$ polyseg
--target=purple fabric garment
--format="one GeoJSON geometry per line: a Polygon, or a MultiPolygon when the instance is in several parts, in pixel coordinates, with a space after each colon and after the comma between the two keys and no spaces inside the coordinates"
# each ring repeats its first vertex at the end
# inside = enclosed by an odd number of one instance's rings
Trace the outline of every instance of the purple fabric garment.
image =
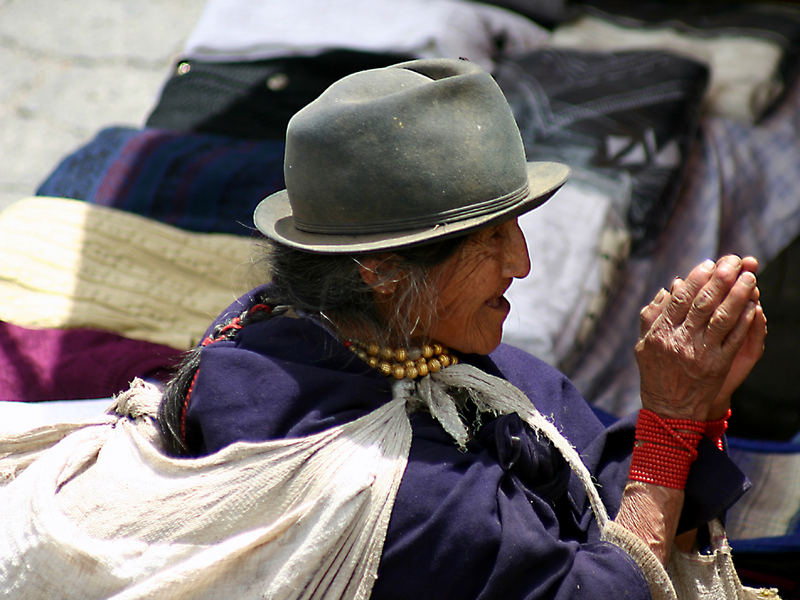
{"type": "Polygon", "coordinates": [[[88,329],[31,329],[0,321],[0,401],[30,401],[84,399],[108,397],[126,388],[133,378],[156,375],[175,364],[181,351],[170,347],[126,338],[110,332],[88,329]]]}
{"type": "MultiPolygon", "coordinates": [[[[605,598],[621,593],[630,598],[649,598],[649,591],[640,569],[624,551],[601,541],[582,486],[547,440],[539,440],[517,416],[485,417],[463,453],[427,413],[411,414],[413,438],[407,467],[395,501],[372,598],[605,598]]],[[[218,342],[204,348],[187,415],[189,445],[199,454],[212,452],[240,439],[254,441],[311,434],[362,416],[392,398],[389,380],[370,369],[312,319],[282,317],[245,326],[234,340],[218,342]]],[[[543,414],[548,415],[577,449],[600,484],[599,492],[612,515],[617,512],[633,439],[632,418],[605,428],[568,380],[552,367],[512,347],[502,346],[489,357],[463,356],[459,358],[492,374],[503,376],[524,391],[543,414]]],[[[702,451],[711,468],[721,474],[709,488],[705,472],[694,479],[692,496],[712,499],[694,510],[718,515],[743,492],[744,480],[721,451],[702,451]]],[[[229,312],[241,311],[242,302],[229,312]]]]}

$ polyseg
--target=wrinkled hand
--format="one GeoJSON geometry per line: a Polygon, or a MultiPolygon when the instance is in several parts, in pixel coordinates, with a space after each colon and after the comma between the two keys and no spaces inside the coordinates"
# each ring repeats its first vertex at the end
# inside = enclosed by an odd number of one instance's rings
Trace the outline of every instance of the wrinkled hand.
{"type": "Polygon", "coordinates": [[[725,256],[715,264],[709,261],[695,267],[685,280],[676,279],[670,291],[662,290],[640,314],[640,337],[635,349],[640,373],[643,406],[665,417],[701,420],[720,418],[727,411],[732,391],[742,382],[762,354],[766,327],[766,319],[758,301],[759,294],[754,274],[758,265],[756,259],[725,256]]]}

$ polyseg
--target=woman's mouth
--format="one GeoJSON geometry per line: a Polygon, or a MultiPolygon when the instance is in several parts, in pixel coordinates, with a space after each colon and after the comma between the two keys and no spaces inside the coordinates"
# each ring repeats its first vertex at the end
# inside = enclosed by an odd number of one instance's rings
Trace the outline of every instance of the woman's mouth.
{"type": "Polygon", "coordinates": [[[490,308],[495,309],[501,309],[506,310],[509,306],[507,299],[503,296],[498,296],[487,300],[485,304],[490,308]]]}

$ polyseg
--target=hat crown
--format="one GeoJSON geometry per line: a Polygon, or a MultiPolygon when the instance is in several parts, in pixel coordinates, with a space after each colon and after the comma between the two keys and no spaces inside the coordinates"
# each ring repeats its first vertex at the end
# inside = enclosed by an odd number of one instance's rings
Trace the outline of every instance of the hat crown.
{"type": "Polygon", "coordinates": [[[515,120],[502,92],[489,74],[468,61],[430,58],[356,73],[336,82],[290,120],[287,132],[284,174],[295,227],[303,231],[326,234],[364,234],[424,228],[491,213],[518,202],[528,194],[525,152],[515,120]]]}

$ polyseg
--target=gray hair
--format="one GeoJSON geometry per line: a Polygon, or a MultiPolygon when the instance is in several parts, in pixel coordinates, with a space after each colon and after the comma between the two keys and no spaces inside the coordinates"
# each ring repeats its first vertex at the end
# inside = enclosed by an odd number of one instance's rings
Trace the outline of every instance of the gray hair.
{"type": "MultiPolygon", "coordinates": [[[[466,237],[462,236],[424,245],[381,254],[390,257],[381,267],[379,284],[388,282],[397,283],[394,314],[381,314],[376,304],[373,289],[362,279],[360,270],[367,255],[328,255],[305,252],[268,240],[264,244],[264,257],[256,263],[265,266],[273,285],[259,303],[286,305],[326,320],[338,336],[346,338],[354,331],[363,332],[364,340],[387,346],[409,346],[414,332],[427,331],[429,323],[423,323],[417,309],[422,306],[435,307],[428,313],[432,319],[439,304],[438,287],[430,271],[458,251],[466,237]]],[[[159,420],[168,453],[180,456],[190,451],[184,433],[186,402],[199,367],[201,346],[197,346],[187,352],[165,389],[159,411],[159,420]]],[[[269,316],[268,312],[242,313],[240,322],[241,326],[269,316]]],[[[217,325],[213,338],[225,331],[224,323],[217,325]]]]}
{"type": "Polygon", "coordinates": [[[376,305],[373,288],[362,280],[360,271],[364,266],[363,259],[372,255],[342,255],[309,253],[269,240],[265,244],[265,261],[279,297],[271,300],[289,305],[312,314],[318,314],[342,336],[353,331],[366,332],[365,337],[382,345],[410,345],[411,338],[428,329],[429,323],[420,321],[425,317],[419,314],[419,306],[430,306],[435,310],[425,311],[429,318],[435,315],[439,303],[437,282],[432,276],[432,269],[454,254],[467,236],[461,236],[429,244],[379,253],[385,259],[376,273],[379,283],[392,283],[395,290],[392,315],[381,314],[376,305]]]}

